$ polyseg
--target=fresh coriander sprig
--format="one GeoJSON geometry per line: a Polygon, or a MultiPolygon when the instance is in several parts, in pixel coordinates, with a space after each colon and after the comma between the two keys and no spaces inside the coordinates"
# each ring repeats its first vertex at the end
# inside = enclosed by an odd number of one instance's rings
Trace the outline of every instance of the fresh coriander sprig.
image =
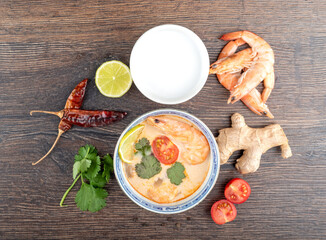
{"type": "Polygon", "coordinates": [[[145,179],[149,179],[157,174],[161,172],[162,168],[160,162],[152,155],[148,156],[146,156],[142,157],[142,161],[140,163],[136,164],[135,168],[137,175],[141,178],[145,179]]]}
{"type": "Polygon", "coordinates": [[[152,155],[152,151],[150,143],[148,139],[146,138],[141,138],[135,145],[135,149],[142,154],[142,159],[140,163],[136,164],[135,168],[137,175],[141,178],[145,179],[149,179],[157,174],[161,172],[162,168],[160,162],[152,155]]]}
{"type": "Polygon", "coordinates": [[[183,180],[186,176],[184,173],[185,169],[185,168],[181,163],[177,162],[175,163],[174,163],[172,167],[168,169],[167,170],[167,175],[170,180],[171,183],[177,185],[181,184],[183,180]]]}
{"type": "Polygon", "coordinates": [[[88,211],[95,212],[101,210],[106,204],[105,198],[106,198],[108,194],[106,190],[102,188],[107,184],[113,171],[113,161],[109,154],[105,155],[102,159],[98,156],[98,153],[95,147],[91,145],[86,145],[80,148],[77,155],[75,155],[75,162],[73,168],[73,175],[74,181],[70,187],[66,191],[61,200],[60,205],[62,208],[65,199],[70,191],[79,179],[81,179],[82,184],[79,191],[76,195],[75,201],[80,210],[84,211],[88,211]]]}
{"type": "Polygon", "coordinates": [[[151,146],[149,140],[147,138],[144,138],[140,139],[135,145],[135,150],[136,148],[137,152],[140,152],[143,156],[147,156],[151,154],[151,146]]]}

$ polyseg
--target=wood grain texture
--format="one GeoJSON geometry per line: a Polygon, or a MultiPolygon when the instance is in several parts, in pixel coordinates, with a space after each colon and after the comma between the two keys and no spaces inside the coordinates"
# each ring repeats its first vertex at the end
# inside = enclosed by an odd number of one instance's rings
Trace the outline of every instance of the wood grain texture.
{"type": "Polygon", "coordinates": [[[101,237],[114,239],[325,239],[326,233],[326,80],[326,61],[324,55],[326,51],[326,4],[323,0],[227,1],[155,1],[143,0],[139,1],[67,0],[22,0],[18,1],[0,1],[0,140],[1,146],[0,169],[0,239],[97,239],[101,237]],[[113,56],[128,64],[131,50],[135,42],[142,33],[154,26],[166,23],[180,24],[191,29],[201,37],[208,50],[211,62],[215,61],[219,52],[225,43],[217,39],[224,33],[244,29],[255,32],[269,42],[275,52],[276,86],[268,102],[275,119],[271,120],[251,113],[242,103],[226,105],[228,93],[218,82],[215,76],[210,76],[201,92],[188,102],[170,107],[184,110],[196,115],[205,122],[216,136],[219,129],[229,126],[231,113],[238,112],[244,115],[249,126],[260,127],[273,123],[280,123],[287,134],[294,156],[286,161],[280,157],[280,148],[273,148],[263,155],[260,168],[256,173],[244,177],[252,187],[252,194],[247,203],[237,206],[238,214],[236,220],[223,226],[217,226],[210,218],[210,208],[214,201],[223,198],[224,185],[234,177],[241,177],[234,168],[234,161],[241,153],[234,154],[229,162],[222,166],[218,180],[213,190],[204,201],[194,208],[184,213],[168,216],[151,213],[137,206],[122,191],[114,178],[106,188],[109,192],[108,206],[98,213],[82,213],[74,205],[75,188],[67,198],[68,208],[59,208],[59,202],[64,192],[71,185],[73,157],[79,147],[87,143],[95,145],[101,154],[112,153],[120,133],[136,117],[150,110],[166,107],[146,99],[133,85],[128,93],[119,99],[109,99],[98,93],[93,80],[89,84],[83,105],[83,109],[110,109],[127,111],[129,115],[124,120],[109,127],[86,129],[75,127],[63,135],[53,153],[42,163],[34,167],[30,164],[48,151],[55,138],[59,121],[55,116],[29,116],[29,110],[40,109],[53,111],[62,109],[72,88],[84,78],[94,79],[95,71],[100,64],[113,56]]]}

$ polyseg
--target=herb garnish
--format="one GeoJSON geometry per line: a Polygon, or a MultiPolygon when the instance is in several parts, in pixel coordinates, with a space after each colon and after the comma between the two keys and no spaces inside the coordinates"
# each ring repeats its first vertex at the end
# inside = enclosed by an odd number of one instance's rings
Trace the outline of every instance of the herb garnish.
{"type": "Polygon", "coordinates": [[[160,162],[152,155],[150,141],[146,138],[141,138],[135,145],[135,149],[142,154],[142,159],[140,163],[136,164],[135,168],[137,175],[141,178],[145,179],[149,179],[157,174],[161,172],[162,168],[160,162]]]}
{"type": "Polygon", "coordinates": [[[186,177],[184,173],[185,169],[185,168],[181,163],[177,162],[171,167],[172,168],[167,169],[167,175],[170,180],[171,183],[177,185],[181,184],[183,179],[186,177]]]}
{"type": "Polygon", "coordinates": [[[149,140],[147,138],[144,138],[140,139],[135,145],[135,150],[136,148],[137,152],[140,152],[143,156],[147,156],[151,154],[151,146],[149,140]]]}
{"type": "Polygon", "coordinates": [[[135,168],[137,175],[141,178],[145,179],[149,179],[157,174],[161,172],[162,168],[160,162],[152,155],[148,156],[143,156],[142,159],[141,163],[136,164],[135,168]]]}
{"type": "Polygon", "coordinates": [[[78,180],[81,177],[82,184],[77,194],[76,193],[75,201],[80,210],[84,211],[88,211],[95,212],[100,210],[107,204],[105,199],[108,195],[107,191],[103,188],[108,182],[113,171],[113,161],[109,154],[105,155],[102,159],[98,156],[98,153],[95,147],[91,145],[86,145],[80,148],[77,155],[75,155],[75,162],[73,168],[73,177],[75,180],[65,193],[59,205],[63,207],[63,203],[67,195],[78,180]],[[89,183],[85,182],[88,181],[89,183]]]}

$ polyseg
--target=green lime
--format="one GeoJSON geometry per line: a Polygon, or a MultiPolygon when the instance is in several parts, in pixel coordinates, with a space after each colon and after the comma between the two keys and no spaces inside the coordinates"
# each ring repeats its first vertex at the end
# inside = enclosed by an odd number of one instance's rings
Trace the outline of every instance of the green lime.
{"type": "Polygon", "coordinates": [[[125,94],[128,91],[132,84],[132,80],[129,68],[123,63],[119,61],[114,60],[110,61],[104,63],[97,69],[95,78],[95,82],[97,87],[102,94],[108,97],[118,98],[125,94]]]}
{"type": "Polygon", "coordinates": [[[144,126],[145,125],[137,125],[127,132],[122,138],[120,142],[118,151],[121,160],[126,163],[131,163],[133,159],[134,155],[134,144],[143,130],[144,126]]]}

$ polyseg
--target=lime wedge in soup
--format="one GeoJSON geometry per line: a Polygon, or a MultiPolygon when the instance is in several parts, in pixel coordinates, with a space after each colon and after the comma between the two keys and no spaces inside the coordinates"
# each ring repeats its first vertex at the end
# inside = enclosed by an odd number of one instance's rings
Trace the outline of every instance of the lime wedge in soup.
{"type": "Polygon", "coordinates": [[[122,161],[126,163],[131,163],[133,159],[134,155],[134,144],[139,137],[142,131],[143,131],[144,125],[137,125],[127,132],[123,137],[120,142],[118,152],[119,152],[119,156],[122,161]]]}

